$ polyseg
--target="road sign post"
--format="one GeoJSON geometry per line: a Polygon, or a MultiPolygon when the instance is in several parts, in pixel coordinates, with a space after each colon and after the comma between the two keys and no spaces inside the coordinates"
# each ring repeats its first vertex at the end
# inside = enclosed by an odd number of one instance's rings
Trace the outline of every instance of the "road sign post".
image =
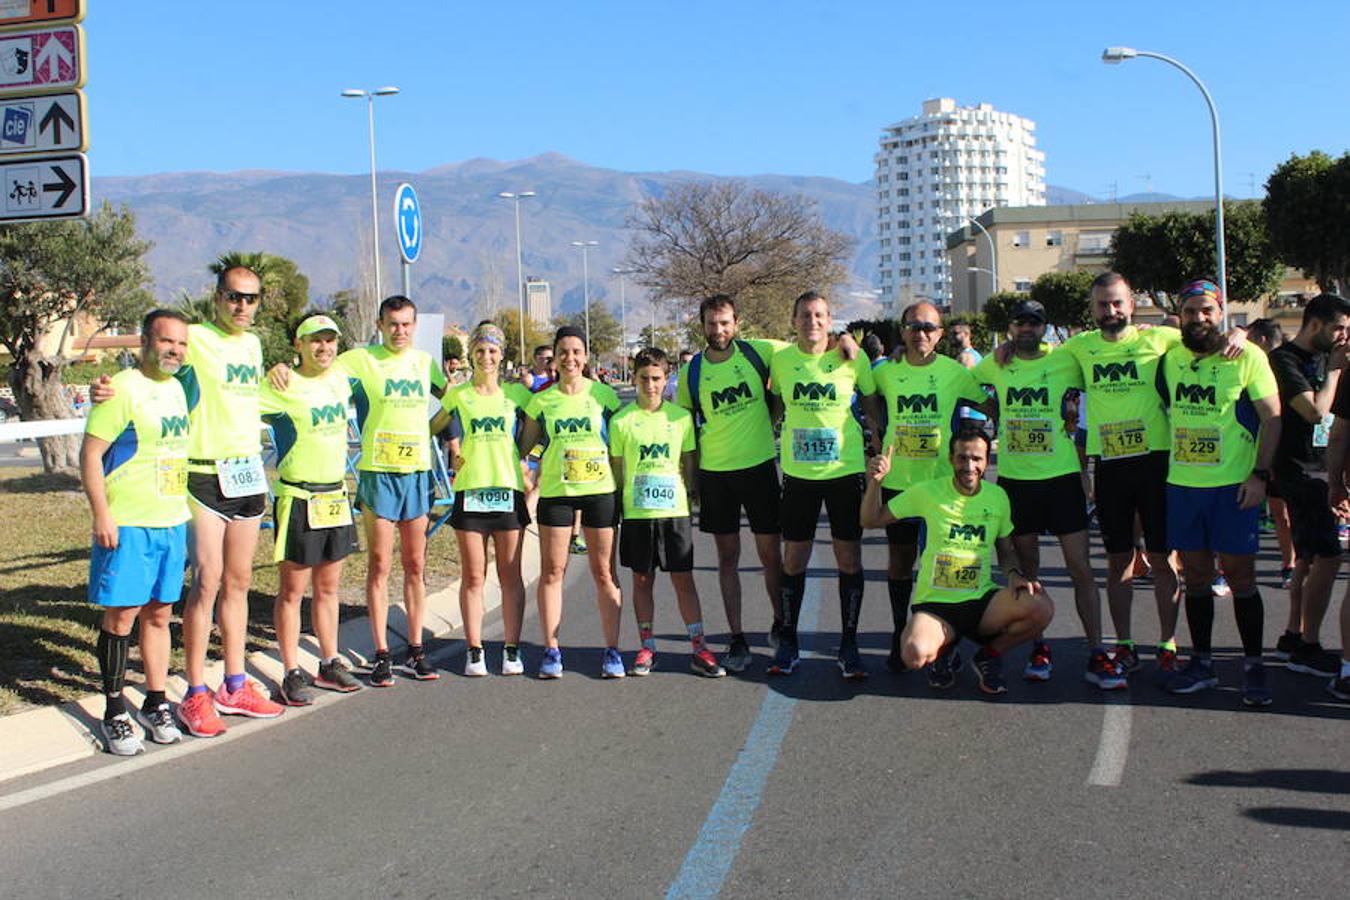
{"type": "Polygon", "coordinates": [[[78,22],[85,17],[85,0],[0,0],[0,28],[10,28],[62,22],[78,22]]]}
{"type": "Polygon", "coordinates": [[[79,91],[58,94],[21,96],[0,99],[0,156],[28,155],[38,153],[84,151],[87,147],[87,126],[83,93],[79,91]]]}
{"type": "Polygon", "coordinates": [[[45,91],[83,87],[86,75],[83,33],[81,27],[72,25],[17,32],[0,32],[0,91],[45,91]]]}
{"type": "Polygon", "coordinates": [[[416,194],[411,185],[407,183],[401,183],[396,190],[394,206],[394,220],[402,262],[402,287],[404,296],[410,297],[410,265],[417,260],[422,246],[423,232],[420,208],[416,194]]]}
{"type": "Polygon", "coordinates": [[[80,217],[88,215],[90,205],[87,158],[81,153],[14,160],[0,164],[0,222],[9,223],[80,217]]]}

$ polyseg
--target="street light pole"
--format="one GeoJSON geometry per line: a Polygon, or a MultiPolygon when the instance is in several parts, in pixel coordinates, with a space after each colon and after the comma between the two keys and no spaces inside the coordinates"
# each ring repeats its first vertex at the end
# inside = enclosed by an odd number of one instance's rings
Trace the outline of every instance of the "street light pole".
{"type": "Polygon", "coordinates": [[[614,267],[611,271],[619,276],[621,292],[621,344],[623,381],[628,382],[628,359],[626,333],[626,276],[630,270],[614,267]]]}
{"type": "Polygon", "coordinates": [[[1115,46],[1106,48],[1102,54],[1102,62],[1109,64],[1117,64],[1136,57],[1152,58],[1168,64],[1179,70],[1189,78],[1200,91],[1206,103],[1211,119],[1216,215],[1215,227],[1217,276],[1223,300],[1223,329],[1228,331],[1228,297],[1226,277],[1226,263],[1221,156],[1220,128],[1217,110],[1212,97],[1205,85],[1192,70],[1178,60],[1159,53],[1126,47],[1115,46]]]}
{"type": "Polygon", "coordinates": [[[378,321],[378,310],[383,298],[382,293],[379,247],[379,225],[377,192],[375,142],[373,105],[375,96],[389,96],[399,93],[399,87],[385,86],[373,90],[351,89],[342,90],[340,96],[347,98],[365,98],[368,102],[368,136],[370,168],[373,254],[373,266],[375,297],[376,321],[378,321]]]}
{"type": "Polygon", "coordinates": [[[523,276],[523,263],[521,233],[520,206],[520,200],[536,196],[535,191],[523,191],[521,192],[499,192],[498,197],[512,200],[514,204],[517,275],[520,351],[520,360],[522,365],[526,363],[525,304],[525,290],[523,276]]]}
{"type": "Polygon", "coordinates": [[[591,341],[589,306],[588,256],[589,248],[599,245],[597,241],[571,241],[572,246],[580,248],[583,261],[583,287],[585,327],[587,350],[590,353],[591,341]]]}

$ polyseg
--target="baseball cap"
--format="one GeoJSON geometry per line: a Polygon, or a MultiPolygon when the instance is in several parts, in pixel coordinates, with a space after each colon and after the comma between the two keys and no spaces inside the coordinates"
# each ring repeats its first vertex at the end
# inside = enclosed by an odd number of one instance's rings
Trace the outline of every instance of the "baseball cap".
{"type": "Polygon", "coordinates": [[[1015,321],[1020,318],[1033,318],[1044,324],[1048,320],[1044,307],[1040,302],[1033,300],[1021,300],[1013,307],[1010,314],[1010,321],[1015,321]]]}
{"type": "Polygon", "coordinates": [[[333,319],[326,315],[312,315],[303,320],[296,329],[296,338],[302,338],[323,331],[331,331],[337,334],[341,333],[339,327],[333,319]]]}

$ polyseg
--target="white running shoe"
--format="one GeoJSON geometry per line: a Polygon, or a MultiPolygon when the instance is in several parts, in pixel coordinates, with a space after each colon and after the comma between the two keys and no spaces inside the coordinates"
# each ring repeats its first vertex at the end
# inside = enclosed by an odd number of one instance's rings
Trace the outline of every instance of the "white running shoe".
{"type": "Polygon", "coordinates": [[[149,711],[137,710],[136,719],[144,728],[151,741],[160,744],[171,744],[181,741],[183,735],[174,720],[170,705],[166,702],[149,711]]]}
{"type": "Polygon", "coordinates": [[[133,724],[130,715],[124,712],[114,717],[111,721],[101,721],[100,727],[109,753],[120,756],[133,756],[144,752],[144,745],[133,724]]]}
{"type": "Polygon", "coordinates": [[[485,677],[488,673],[483,647],[470,647],[466,656],[463,675],[467,677],[485,677]]]}
{"type": "Polygon", "coordinates": [[[503,650],[503,654],[501,668],[501,675],[506,676],[521,675],[524,671],[523,661],[518,647],[503,650]]]}

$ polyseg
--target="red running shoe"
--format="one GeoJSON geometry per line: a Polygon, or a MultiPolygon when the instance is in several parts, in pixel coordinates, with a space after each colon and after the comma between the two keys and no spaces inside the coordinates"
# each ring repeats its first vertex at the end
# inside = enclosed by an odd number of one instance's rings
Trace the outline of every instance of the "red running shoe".
{"type": "Polygon", "coordinates": [[[251,681],[247,680],[238,691],[228,692],[223,682],[214,695],[216,709],[222,714],[239,715],[254,718],[275,718],[283,713],[284,707],[266,698],[251,681]]]}

